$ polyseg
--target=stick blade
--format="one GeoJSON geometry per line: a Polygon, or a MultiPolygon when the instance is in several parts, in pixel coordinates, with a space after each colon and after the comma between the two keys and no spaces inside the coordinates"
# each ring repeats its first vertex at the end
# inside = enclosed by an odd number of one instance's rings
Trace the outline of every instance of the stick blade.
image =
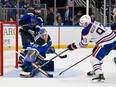
{"type": "Polygon", "coordinates": [[[62,55],[64,56],[60,56],[60,58],[67,58],[67,55],[62,55]]]}

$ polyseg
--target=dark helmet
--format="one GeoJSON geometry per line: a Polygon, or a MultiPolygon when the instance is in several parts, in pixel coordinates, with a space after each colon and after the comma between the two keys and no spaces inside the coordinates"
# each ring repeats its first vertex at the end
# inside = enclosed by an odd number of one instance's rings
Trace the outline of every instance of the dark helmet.
{"type": "Polygon", "coordinates": [[[39,10],[40,10],[40,6],[38,5],[34,5],[33,8],[39,10]]]}

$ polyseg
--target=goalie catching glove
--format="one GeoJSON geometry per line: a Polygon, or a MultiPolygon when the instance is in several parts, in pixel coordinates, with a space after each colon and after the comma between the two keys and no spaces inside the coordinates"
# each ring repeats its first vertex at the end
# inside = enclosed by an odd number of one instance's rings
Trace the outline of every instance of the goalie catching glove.
{"type": "Polygon", "coordinates": [[[69,44],[67,48],[71,51],[77,49],[76,45],[74,44],[76,43],[71,43],[73,44],[69,44]]]}

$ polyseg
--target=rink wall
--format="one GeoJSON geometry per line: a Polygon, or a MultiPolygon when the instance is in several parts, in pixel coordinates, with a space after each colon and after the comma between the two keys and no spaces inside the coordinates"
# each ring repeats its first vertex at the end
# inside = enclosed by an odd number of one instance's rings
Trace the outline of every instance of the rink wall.
{"type": "MultiPolygon", "coordinates": [[[[55,48],[66,48],[68,44],[75,42],[76,42],[80,41],[81,37],[81,32],[83,28],[78,26],[60,26],[62,27],[54,26],[46,26],[42,27],[45,28],[47,30],[51,37],[53,45],[55,48]]],[[[19,43],[18,41],[19,47],[20,50],[22,46],[21,45],[21,38],[19,33],[18,38],[19,43]]],[[[88,48],[93,48],[94,47],[94,43],[90,43],[87,47],[88,48]]],[[[6,29],[11,28],[9,29],[13,28],[14,30],[14,27],[12,26],[5,26],[6,29]]],[[[10,35],[6,37],[9,37],[11,42],[13,41],[13,40],[12,36],[10,39],[10,35]]],[[[110,27],[105,27],[108,28],[110,27]]]]}

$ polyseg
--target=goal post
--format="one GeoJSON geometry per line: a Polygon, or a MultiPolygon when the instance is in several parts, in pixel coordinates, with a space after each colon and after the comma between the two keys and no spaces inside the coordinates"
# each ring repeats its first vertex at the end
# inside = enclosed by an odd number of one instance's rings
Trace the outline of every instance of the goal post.
{"type": "MultiPolygon", "coordinates": [[[[14,42],[15,40],[14,44],[15,43],[14,45],[15,49],[14,50],[18,52],[18,22],[0,22],[0,76],[3,76],[4,74],[4,47],[6,46],[3,44],[7,42],[4,41],[4,37],[5,33],[4,35],[5,29],[4,25],[13,25],[15,30],[14,29],[15,34],[16,35],[10,38],[14,38],[15,38],[14,42]]],[[[19,54],[15,53],[15,68],[18,68],[18,55],[19,54]]],[[[10,27],[10,29],[11,29],[11,28],[10,27]]],[[[10,32],[10,31],[9,30],[9,32],[10,32]]],[[[9,36],[8,35],[8,37],[9,37],[9,36]]],[[[12,39],[12,40],[13,40],[14,39],[12,39]]],[[[11,42],[12,42],[12,41],[11,40],[11,42]]]]}

